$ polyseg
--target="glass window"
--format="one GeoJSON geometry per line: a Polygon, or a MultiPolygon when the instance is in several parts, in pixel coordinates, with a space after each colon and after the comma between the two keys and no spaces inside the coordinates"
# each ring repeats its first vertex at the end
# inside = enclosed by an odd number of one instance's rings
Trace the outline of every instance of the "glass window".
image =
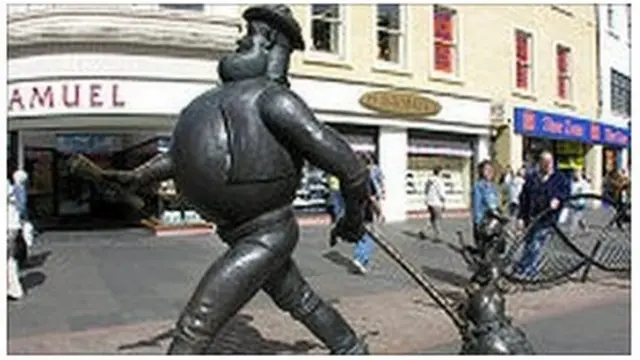
{"type": "Polygon", "coordinates": [[[619,72],[611,68],[611,111],[615,114],[624,115],[630,118],[631,114],[631,81],[630,77],[626,76],[619,72]]]}
{"type": "Polygon", "coordinates": [[[399,64],[402,62],[401,55],[403,38],[403,26],[401,16],[400,4],[377,4],[377,39],[378,49],[377,60],[399,64]]]}
{"type": "Polygon", "coordinates": [[[457,28],[456,24],[457,18],[457,12],[451,8],[439,5],[434,5],[433,21],[434,27],[433,31],[434,43],[434,69],[441,72],[456,74],[458,70],[457,67],[458,56],[457,41],[457,28]]]}
{"type": "Polygon", "coordinates": [[[571,48],[561,45],[556,46],[557,70],[557,95],[560,99],[567,100],[571,100],[571,96],[572,92],[571,83],[572,78],[571,73],[571,48]]]}
{"type": "Polygon", "coordinates": [[[532,34],[521,30],[516,30],[515,38],[516,54],[516,88],[523,90],[533,90],[533,66],[532,62],[533,44],[533,38],[532,34]]]}
{"type": "Polygon", "coordinates": [[[340,5],[336,4],[311,4],[312,14],[311,34],[312,38],[312,50],[317,51],[338,54],[342,53],[341,36],[343,24],[341,18],[340,5]]]}

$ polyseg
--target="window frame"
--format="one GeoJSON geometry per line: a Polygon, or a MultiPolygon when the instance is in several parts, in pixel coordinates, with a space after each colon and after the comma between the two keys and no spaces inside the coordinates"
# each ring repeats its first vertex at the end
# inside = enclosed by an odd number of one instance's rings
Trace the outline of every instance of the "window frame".
{"type": "Polygon", "coordinates": [[[631,108],[632,104],[631,93],[632,80],[630,76],[628,76],[621,72],[613,68],[610,68],[610,94],[609,107],[612,115],[621,117],[630,118],[631,116],[631,108]],[[621,90],[626,92],[628,96],[626,96],[626,102],[623,106],[624,108],[628,108],[628,114],[626,109],[619,110],[621,109],[614,108],[614,90],[621,90]],[[614,86],[614,78],[619,78],[628,81],[628,85],[626,89],[620,86],[614,86]]]}
{"type": "MultiPolygon", "coordinates": [[[[306,26],[303,27],[303,33],[305,40],[308,44],[303,54],[304,57],[303,62],[312,63],[322,63],[340,66],[341,67],[350,67],[349,63],[351,55],[349,33],[350,35],[350,24],[347,20],[349,16],[349,11],[348,7],[341,3],[333,4],[338,6],[339,14],[339,29],[338,53],[334,53],[316,50],[313,49],[313,7],[314,3],[310,3],[307,7],[307,17],[306,26]]],[[[315,5],[322,5],[321,2],[315,5]]]]}
{"type": "Polygon", "coordinates": [[[553,48],[553,53],[554,85],[555,83],[554,92],[554,97],[562,104],[571,104],[574,102],[575,94],[575,67],[574,62],[575,56],[573,47],[565,43],[559,42],[555,42],[553,48]],[[559,64],[559,53],[560,47],[569,53],[567,61],[567,70],[565,74],[560,74],[559,64]],[[561,77],[568,81],[568,87],[566,97],[562,97],[560,93],[560,81],[561,77]]]}
{"type": "Polygon", "coordinates": [[[458,7],[451,4],[448,3],[444,4],[431,4],[427,23],[428,29],[428,51],[430,63],[428,67],[430,80],[437,81],[441,81],[453,84],[462,84],[464,76],[464,64],[463,43],[463,15],[458,7]],[[454,50],[454,71],[450,72],[442,71],[436,69],[436,60],[435,49],[437,40],[435,35],[435,16],[437,7],[441,7],[454,12],[453,23],[454,28],[452,41],[450,45],[454,50]]]}
{"type": "Polygon", "coordinates": [[[372,18],[373,30],[372,35],[374,48],[372,53],[374,62],[374,69],[382,71],[396,71],[402,73],[407,72],[410,57],[408,53],[408,44],[409,46],[408,31],[409,13],[407,4],[389,4],[377,3],[372,5],[374,15],[372,18]],[[378,26],[378,5],[397,5],[399,13],[399,30],[388,29],[387,32],[394,33],[399,35],[398,46],[398,62],[386,61],[378,58],[378,30],[383,28],[378,26]]]}
{"type": "Polygon", "coordinates": [[[536,93],[537,85],[536,78],[535,80],[537,58],[535,48],[535,41],[536,35],[533,30],[521,27],[516,27],[513,32],[512,45],[511,43],[513,64],[512,68],[513,74],[513,78],[512,85],[514,92],[524,95],[528,95],[532,96],[536,93]],[[527,88],[522,88],[518,87],[518,65],[519,61],[517,51],[517,37],[518,33],[522,33],[528,36],[528,41],[527,45],[529,54],[527,62],[528,68],[528,84],[527,88]]]}

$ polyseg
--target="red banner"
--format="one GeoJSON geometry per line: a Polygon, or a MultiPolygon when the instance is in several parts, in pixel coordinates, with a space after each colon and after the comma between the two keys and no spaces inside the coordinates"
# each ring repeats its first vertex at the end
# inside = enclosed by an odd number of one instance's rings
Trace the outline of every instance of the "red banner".
{"type": "Polygon", "coordinates": [[[568,66],[568,56],[569,52],[567,49],[559,47],[557,51],[557,62],[558,70],[559,74],[563,74],[567,72],[568,66]]]}
{"type": "Polygon", "coordinates": [[[452,14],[448,11],[439,11],[434,14],[434,35],[437,40],[448,41],[453,41],[453,18],[452,14]]]}
{"type": "Polygon", "coordinates": [[[516,34],[516,54],[517,60],[528,62],[529,60],[528,47],[529,49],[529,39],[527,35],[518,31],[516,34]]]}
{"type": "Polygon", "coordinates": [[[450,45],[439,43],[435,43],[435,70],[445,72],[451,73],[453,69],[453,58],[454,54],[450,45]]]}
{"type": "Polygon", "coordinates": [[[558,76],[558,97],[562,99],[566,99],[567,97],[567,80],[562,76],[558,76]]]}
{"type": "Polygon", "coordinates": [[[522,89],[528,89],[528,85],[529,69],[528,65],[521,62],[518,62],[516,66],[517,67],[516,72],[516,84],[517,88],[522,89]]]}

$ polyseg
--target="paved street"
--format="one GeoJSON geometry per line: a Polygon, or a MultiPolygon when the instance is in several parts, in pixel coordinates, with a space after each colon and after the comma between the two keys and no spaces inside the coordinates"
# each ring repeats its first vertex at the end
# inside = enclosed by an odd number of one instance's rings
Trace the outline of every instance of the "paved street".
{"type": "MultiPolygon", "coordinates": [[[[214,237],[156,238],[148,236],[144,230],[128,230],[119,232],[89,232],[45,233],[42,238],[40,265],[37,260],[24,276],[25,285],[30,288],[28,298],[8,305],[8,349],[11,354],[79,353],[106,354],[126,353],[147,354],[163,353],[167,340],[160,341],[159,346],[134,346],[119,350],[121,346],[150,339],[165,332],[170,328],[205,269],[226,247],[214,237]]],[[[457,335],[451,323],[413,283],[381,252],[377,252],[371,273],[364,277],[350,273],[347,264],[352,249],[345,243],[331,249],[327,248],[327,227],[303,227],[301,241],[295,256],[303,273],[323,297],[333,303],[361,334],[368,334],[372,353],[402,354],[423,352],[427,349],[445,349],[457,335]]],[[[532,336],[536,336],[536,347],[543,349],[563,349],[565,345],[579,352],[580,344],[562,340],[560,328],[550,337],[543,331],[536,335],[536,322],[543,318],[553,319],[570,311],[605,306],[600,312],[606,317],[611,303],[621,304],[616,313],[629,308],[624,303],[630,296],[627,281],[607,278],[584,284],[569,284],[537,292],[527,292],[508,297],[510,313],[518,323],[533,324],[532,336]]],[[[264,294],[260,294],[224,329],[211,352],[219,353],[327,353],[309,333],[287,315],[278,311],[264,294]]],[[[418,240],[409,234],[417,232],[419,221],[385,226],[384,231],[402,252],[454,298],[469,274],[460,258],[444,244],[418,240]]],[[[557,322],[557,327],[567,326],[567,334],[586,329],[594,332],[602,328],[601,320],[593,319],[591,325],[575,321],[557,322]]],[[[470,225],[463,219],[446,219],[444,231],[452,236],[459,229],[470,237],[470,225]]],[[[629,352],[624,346],[625,331],[617,330],[616,344],[622,344],[619,353],[629,352]]],[[[589,344],[583,344],[583,352],[590,352],[589,344]]],[[[611,326],[619,323],[610,319],[611,326]]]]}

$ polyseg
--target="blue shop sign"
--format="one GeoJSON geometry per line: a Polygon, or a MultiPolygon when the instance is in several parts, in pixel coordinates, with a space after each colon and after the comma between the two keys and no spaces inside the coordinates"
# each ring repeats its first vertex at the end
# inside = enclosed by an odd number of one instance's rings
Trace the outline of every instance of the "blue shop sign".
{"type": "Polygon", "coordinates": [[[626,147],[631,145],[630,136],[631,136],[630,129],[621,128],[584,119],[560,114],[551,113],[523,108],[515,108],[514,113],[514,122],[515,132],[521,134],[528,136],[562,140],[575,141],[590,144],[599,144],[612,147],[626,147]]]}

